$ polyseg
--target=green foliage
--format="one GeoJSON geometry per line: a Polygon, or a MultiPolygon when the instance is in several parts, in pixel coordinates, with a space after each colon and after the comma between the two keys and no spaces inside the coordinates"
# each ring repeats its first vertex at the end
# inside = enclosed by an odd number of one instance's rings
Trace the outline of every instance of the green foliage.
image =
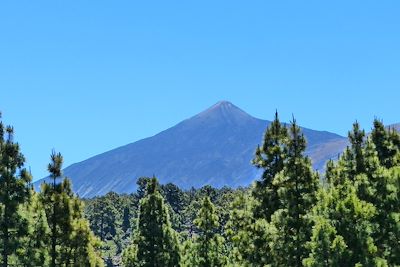
{"type": "Polygon", "coordinates": [[[22,266],[26,267],[49,266],[103,266],[103,262],[96,250],[99,244],[98,240],[89,229],[88,221],[84,219],[81,201],[73,195],[69,180],[65,179],[61,182],[55,181],[62,176],[61,169],[63,160],[61,155],[53,153],[48,168],[53,179],[52,184],[44,184],[41,193],[35,193],[30,186],[31,176],[23,167],[25,160],[19,149],[19,145],[13,141],[13,128],[9,126],[5,128],[0,121],[0,246],[2,255],[1,260],[2,266],[22,266]]]}
{"type": "Polygon", "coordinates": [[[278,190],[276,186],[273,182],[277,174],[283,170],[287,152],[287,144],[289,136],[286,126],[279,121],[278,114],[276,111],[274,121],[269,125],[265,133],[262,146],[257,148],[253,162],[256,167],[263,169],[262,179],[256,182],[253,191],[253,196],[258,200],[259,204],[254,209],[255,216],[258,218],[263,218],[270,222],[272,214],[282,206],[278,194],[278,190]]]}
{"type": "Polygon", "coordinates": [[[9,266],[9,256],[16,250],[20,248],[20,244],[19,239],[27,235],[28,227],[28,223],[21,213],[21,206],[30,199],[30,191],[28,185],[31,180],[31,176],[23,167],[25,159],[21,152],[18,144],[13,141],[14,129],[10,126],[5,127],[0,120],[0,239],[1,261],[3,266],[9,266]]]}
{"type": "MultiPolygon", "coordinates": [[[[390,153],[392,145],[389,140],[389,131],[385,130],[379,122],[374,121],[375,128],[370,137],[366,138],[356,122],[353,131],[350,135],[351,145],[344,153],[336,166],[332,161],[328,164],[326,177],[329,183],[323,198],[319,200],[316,208],[318,216],[323,217],[325,224],[329,223],[331,228],[334,227],[335,232],[346,245],[345,256],[339,265],[352,266],[359,264],[366,266],[399,266],[399,254],[396,250],[398,246],[394,240],[399,240],[398,224],[399,204],[396,194],[399,187],[396,183],[394,170],[385,168],[395,162],[396,153],[390,153]]],[[[313,262],[313,258],[321,257],[317,250],[317,232],[313,233],[313,253],[307,262],[313,262]]]]}
{"type": "Polygon", "coordinates": [[[50,230],[49,235],[50,245],[50,266],[72,265],[75,266],[103,266],[103,262],[95,249],[100,246],[100,241],[94,236],[90,229],[87,221],[83,217],[83,208],[82,203],[72,192],[70,180],[63,177],[61,171],[63,159],[61,154],[52,153],[51,158],[51,162],[48,167],[50,176],[54,181],[50,184],[44,183],[40,195],[40,199],[45,212],[50,230]],[[63,179],[58,183],[56,179],[63,179]]]}
{"type": "Polygon", "coordinates": [[[90,205],[91,210],[88,213],[88,218],[91,223],[91,228],[94,233],[103,241],[111,239],[116,236],[118,217],[117,219],[118,213],[116,206],[115,199],[111,199],[110,195],[106,196],[97,198],[93,200],[91,207],[90,205]]]}
{"type": "Polygon", "coordinates": [[[180,213],[184,208],[186,204],[186,198],[184,192],[177,186],[171,183],[167,183],[166,185],[161,185],[162,193],[166,201],[171,207],[175,213],[180,213]]]}
{"type": "Polygon", "coordinates": [[[198,230],[198,235],[194,237],[192,246],[193,248],[192,257],[190,260],[190,266],[197,266],[201,267],[214,266],[225,266],[227,259],[225,255],[224,238],[218,234],[219,222],[215,207],[209,197],[205,197],[202,202],[201,208],[198,213],[197,217],[194,222],[198,230]]]}
{"type": "Polygon", "coordinates": [[[397,133],[388,129],[386,129],[382,122],[376,119],[375,118],[373,125],[374,125],[373,129],[371,133],[371,137],[372,141],[375,145],[378,158],[379,158],[380,164],[386,168],[390,168],[397,165],[399,162],[399,155],[398,157],[400,147],[398,142],[399,138],[397,133]]]}
{"type": "Polygon", "coordinates": [[[386,187],[387,191],[384,201],[379,206],[376,219],[383,220],[380,224],[378,221],[378,231],[376,231],[377,236],[375,237],[378,241],[377,242],[383,258],[387,259],[389,264],[395,266],[400,266],[400,248],[399,244],[400,236],[400,167],[393,167],[387,171],[387,183],[386,187]]]}
{"type": "Polygon", "coordinates": [[[161,192],[168,206],[172,225],[175,230],[180,231],[184,230],[184,225],[182,221],[182,213],[184,209],[187,204],[187,198],[184,192],[177,186],[171,183],[165,185],[161,185],[161,192]]]}
{"type": "Polygon", "coordinates": [[[30,203],[25,203],[23,210],[24,216],[28,223],[28,230],[27,235],[19,240],[21,247],[16,252],[16,260],[17,264],[27,267],[30,266],[34,267],[37,266],[48,266],[49,262],[49,252],[46,248],[49,242],[48,238],[50,230],[47,223],[46,216],[42,203],[39,200],[38,194],[32,190],[30,203]]]}
{"type": "Polygon", "coordinates": [[[255,201],[248,193],[241,193],[236,198],[231,205],[229,220],[226,226],[225,234],[228,238],[229,252],[229,264],[236,266],[263,266],[269,263],[270,257],[270,243],[273,239],[271,237],[275,235],[272,231],[274,230],[265,219],[256,219],[253,214],[254,206],[256,206],[255,201]]]}
{"type": "Polygon", "coordinates": [[[130,220],[131,220],[130,216],[130,212],[129,207],[128,208],[127,206],[123,208],[123,214],[122,225],[122,229],[124,233],[127,233],[130,228],[131,228],[131,224],[130,220]]]}
{"type": "Polygon", "coordinates": [[[318,203],[314,211],[316,215],[313,233],[312,240],[309,244],[312,250],[310,257],[305,261],[311,266],[316,266],[321,259],[325,262],[333,262],[339,266],[354,266],[357,264],[362,264],[362,266],[375,266],[372,264],[380,259],[377,256],[377,248],[372,237],[373,225],[371,221],[376,212],[375,207],[371,204],[360,199],[357,195],[355,186],[349,181],[339,187],[330,188],[325,192],[321,192],[319,195],[318,203]],[[321,246],[329,247],[329,250],[323,250],[321,246]]]}
{"type": "Polygon", "coordinates": [[[171,183],[160,186],[155,178],[139,177],[137,194],[121,195],[111,192],[103,196],[83,201],[73,194],[70,180],[63,176],[61,169],[63,161],[61,154],[52,153],[49,168],[51,182],[43,184],[41,193],[34,192],[30,185],[31,176],[23,167],[24,158],[13,138],[13,127],[4,127],[0,121],[0,245],[2,266],[114,266],[228,266],[366,266],[400,266],[400,135],[392,129],[385,128],[381,121],[375,120],[371,135],[366,135],[356,121],[349,135],[350,144],[336,162],[328,161],[324,176],[324,185],[320,185],[318,174],[312,170],[310,159],[304,155],[306,141],[294,119],[289,127],[280,123],[277,115],[266,131],[262,146],[257,148],[253,164],[263,171],[262,178],[249,188],[230,189],[226,187],[218,189],[207,185],[198,189],[183,190],[171,183]]]}
{"type": "Polygon", "coordinates": [[[278,194],[283,207],[275,212],[272,217],[271,222],[278,234],[274,238],[274,240],[271,251],[272,257],[271,262],[280,266],[302,266],[302,261],[308,254],[308,250],[305,244],[309,241],[311,234],[312,223],[309,217],[309,213],[316,202],[316,196],[319,185],[319,180],[318,176],[312,169],[310,159],[304,155],[306,145],[306,141],[294,119],[290,127],[290,137],[287,146],[287,156],[283,170],[275,178],[274,183],[278,190],[278,194]]]}
{"type": "Polygon", "coordinates": [[[345,263],[346,259],[347,253],[346,254],[347,247],[342,236],[338,235],[336,229],[330,224],[328,220],[322,217],[316,217],[315,224],[313,227],[312,235],[312,239],[309,243],[309,247],[311,251],[310,257],[303,260],[303,265],[310,267],[320,267],[341,266],[345,263]]]}
{"type": "Polygon", "coordinates": [[[140,200],[140,204],[138,221],[138,225],[133,238],[133,244],[124,255],[125,266],[178,266],[180,261],[180,254],[177,234],[172,228],[169,218],[169,214],[163,198],[159,192],[159,186],[155,177],[148,181],[146,193],[145,197],[140,200]]]}
{"type": "Polygon", "coordinates": [[[137,245],[133,244],[135,245],[128,246],[123,252],[122,256],[122,260],[123,266],[128,267],[132,267],[139,266],[139,264],[137,260],[137,245]]]}

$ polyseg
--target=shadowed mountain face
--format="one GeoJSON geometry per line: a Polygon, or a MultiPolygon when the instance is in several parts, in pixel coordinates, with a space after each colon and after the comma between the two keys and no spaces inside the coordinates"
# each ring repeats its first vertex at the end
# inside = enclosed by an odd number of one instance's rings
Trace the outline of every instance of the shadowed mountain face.
{"type": "MultiPolygon", "coordinates": [[[[163,183],[171,182],[183,188],[200,187],[208,184],[217,187],[221,187],[225,185],[235,187],[243,185],[248,185],[259,175],[259,171],[250,164],[256,147],[262,142],[263,134],[270,122],[252,117],[231,103],[223,101],[216,104],[203,112],[172,127],[156,135],[112,150],[72,165],[64,169],[64,174],[72,180],[74,191],[82,197],[89,197],[105,194],[110,191],[121,193],[128,193],[136,191],[136,181],[138,177],[155,175],[163,183]]],[[[347,139],[336,134],[322,131],[316,131],[303,128],[304,133],[308,141],[308,148],[306,152],[312,159],[314,168],[322,169],[326,161],[331,158],[336,159],[338,154],[342,152],[347,143],[347,139]]],[[[35,187],[44,181],[43,179],[36,182],[35,187]]]]}

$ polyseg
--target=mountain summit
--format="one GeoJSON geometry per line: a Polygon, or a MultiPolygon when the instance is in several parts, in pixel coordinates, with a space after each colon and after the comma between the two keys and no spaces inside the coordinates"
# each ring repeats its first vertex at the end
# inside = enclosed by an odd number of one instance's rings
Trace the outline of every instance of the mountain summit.
{"type": "MultiPolygon", "coordinates": [[[[256,146],[262,142],[263,134],[270,122],[253,117],[231,103],[226,101],[220,101],[204,111],[156,135],[109,151],[72,165],[64,169],[64,174],[72,180],[74,191],[82,197],[89,197],[105,194],[110,191],[121,193],[129,193],[136,190],[136,181],[138,177],[156,175],[162,183],[172,182],[183,188],[200,187],[208,184],[216,187],[249,185],[260,173],[251,163],[256,146]]],[[[332,133],[302,128],[309,145],[306,152],[312,159],[315,168],[322,169],[327,159],[336,157],[347,144],[347,139],[332,133]]],[[[40,180],[34,184],[37,186],[44,180],[40,180]]]]}
{"type": "Polygon", "coordinates": [[[194,118],[202,118],[209,119],[214,118],[225,119],[229,121],[233,120],[236,122],[240,122],[243,120],[255,119],[244,111],[230,102],[228,101],[220,101],[215,104],[209,108],[195,116],[194,118]]]}

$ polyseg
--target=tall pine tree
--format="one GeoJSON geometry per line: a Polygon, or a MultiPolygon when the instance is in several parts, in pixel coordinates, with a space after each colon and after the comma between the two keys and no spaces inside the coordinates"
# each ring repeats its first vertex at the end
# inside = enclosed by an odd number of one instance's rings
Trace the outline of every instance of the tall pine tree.
{"type": "Polygon", "coordinates": [[[253,195],[259,203],[254,210],[255,218],[263,218],[269,221],[273,213],[281,207],[279,197],[277,192],[278,188],[274,185],[273,180],[278,173],[283,170],[285,160],[287,151],[288,132],[286,126],[279,121],[278,113],[276,111],[274,121],[268,126],[264,136],[262,146],[256,149],[255,157],[253,160],[253,164],[258,168],[262,169],[263,171],[262,177],[260,181],[256,181],[253,191],[253,195]]]}
{"type": "Polygon", "coordinates": [[[50,231],[49,235],[50,249],[50,267],[63,266],[103,266],[103,262],[96,250],[100,243],[90,230],[88,222],[83,218],[83,211],[82,202],[73,194],[70,180],[62,175],[62,168],[63,158],[61,154],[53,152],[51,155],[51,161],[48,168],[52,182],[42,184],[41,201],[44,207],[50,231]]]}
{"type": "Polygon", "coordinates": [[[159,266],[172,267],[179,266],[180,260],[180,253],[177,236],[176,232],[172,229],[170,221],[167,207],[162,196],[159,192],[159,186],[156,178],[148,179],[146,193],[140,201],[139,216],[136,230],[133,239],[133,245],[126,249],[123,260],[125,267],[140,266],[147,267],[159,266]]]}
{"type": "Polygon", "coordinates": [[[342,185],[325,189],[319,194],[318,203],[315,208],[314,224],[312,237],[308,245],[311,250],[309,257],[304,260],[305,266],[385,266],[386,262],[378,257],[377,252],[377,247],[372,237],[373,227],[372,219],[376,212],[375,207],[371,204],[360,199],[357,195],[356,188],[350,180],[346,180],[342,185]]]}
{"type": "Polygon", "coordinates": [[[398,158],[399,148],[396,144],[396,138],[393,137],[398,133],[391,133],[390,129],[386,129],[383,123],[379,120],[375,119],[373,123],[373,129],[371,133],[371,141],[375,144],[377,155],[382,166],[387,167],[385,168],[390,168],[398,164],[399,156],[398,158]]]}
{"type": "Polygon", "coordinates": [[[194,251],[190,266],[203,267],[213,266],[217,267],[226,265],[227,259],[225,255],[224,240],[218,233],[219,222],[218,219],[219,219],[214,206],[209,197],[205,197],[202,202],[201,208],[198,213],[197,217],[194,222],[198,230],[198,236],[195,237],[193,247],[194,251]]]}
{"type": "Polygon", "coordinates": [[[277,233],[271,232],[273,230],[265,219],[256,219],[253,214],[255,203],[254,199],[247,192],[239,194],[230,207],[229,221],[226,225],[225,234],[227,237],[229,252],[229,264],[233,266],[266,266],[270,261],[270,242],[272,242],[272,237],[277,233]]]}
{"type": "Polygon", "coordinates": [[[0,237],[2,266],[6,267],[9,266],[9,257],[20,245],[19,239],[27,234],[28,228],[27,222],[21,215],[20,211],[21,205],[28,201],[30,196],[30,191],[28,185],[31,180],[31,176],[23,167],[25,159],[21,152],[18,144],[13,141],[14,131],[12,126],[5,127],[0,120],[0,237]]]}
{"type": "Polygon", "coordinates": [[[26,218],[28,222],[28,231],[27,236],[19,240],[21,241],[22,249],[17,250],[17,265],[26,267],[49,266],[49,252],[48,245],[49,229],[46,218],[46,215],[42,204],[39,200],[38,194],[32,188],[32,196],[29,203],[24,204],[24,213],[26,218]]]}
{"type": "Polygon", "coordinates": [[[293,118],[289,131],[290,136],[287,147],[287,157],[282,171],[277,176],[274,181],[274,185],[278,188],[278,193],[282,204],[282,208],[274,213],[272,221],[278,232],[276,239],[273,245],[272,252],[273,257],[272,263],[282,266],[302,266],[302,260],[308,256],[308,251],[306,244],[311,235],[311,221],[308,215],[316,201],[316,196],[319,185],[319,179],[317,173],[313,172],[310,159],[303,154],[306,148],[306,140],[295,120],[293,118]]]}

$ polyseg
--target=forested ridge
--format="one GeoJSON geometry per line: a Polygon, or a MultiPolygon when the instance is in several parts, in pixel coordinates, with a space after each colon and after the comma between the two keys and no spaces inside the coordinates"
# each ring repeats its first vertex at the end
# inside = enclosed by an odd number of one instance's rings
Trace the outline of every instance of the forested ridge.
{"type": "Polygon", "coordinates": [[[393,129],[385,128],[382,122],[375,119],[371,133],[366,133],[356,121],[348,134],[350,145],[338,158],[328,162],[323,174],[313,170],[310,159],[305,155],[306,141],[295,119],[288,125],[281,123],[276,113],[275,119],[267,128],[260,147],[255,148],[253,165],[263,171],[261,178],[245,188],[215,188],[208,186],[183,190],[173,184],[159,184],[156,177],[142,177],[137,180],[137,192],[131,195],[111,193],[91,199],[81,199],[72,192],[70,180],[62,175],[63,156],[53,151],[48,168],[51,181],[43,184],[40,192],[34,192],[31,182],[33,178],[24,167],[24,157],[14,139],[14,128],[0,124],[0,245],[2,266],[233,266],[400,266],[400,135],[393,129]]]}

